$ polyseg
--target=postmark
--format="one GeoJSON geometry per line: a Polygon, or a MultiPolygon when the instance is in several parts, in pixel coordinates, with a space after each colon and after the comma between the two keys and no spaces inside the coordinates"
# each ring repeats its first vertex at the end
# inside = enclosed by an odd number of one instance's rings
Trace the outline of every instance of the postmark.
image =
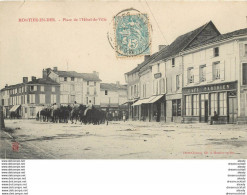
{"type": "Polygon", "coordinates": [[[130,57],[148,55],[151,53],[151,40],[150,27],[148,15],[137,10],[132,8],[121,11],[117,15],[113,17],[113,22],[114,34],[113,32],[114,39],[108,35],[108,39],[111,45],[115,51],[117,57],[130,57]]]}

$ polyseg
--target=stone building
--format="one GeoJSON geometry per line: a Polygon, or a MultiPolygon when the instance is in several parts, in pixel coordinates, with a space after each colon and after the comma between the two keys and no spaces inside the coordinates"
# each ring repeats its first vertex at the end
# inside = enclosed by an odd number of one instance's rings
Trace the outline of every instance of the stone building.
{"type": "Polygon", "coordinates": [[[183,96],[185,104],[183,108],[184,112],[184,118],[185,122],[208,122],[211,116],[218,115],[220,123],[247,123],[247,81],[247,29],[242,29],[236,31],[224,34],[220,34],[212,39],[193,44],[183,52],[184,60],[184,81],[183,96]]]}
{"type": "Polygon", "coordinates": [[[9,85],[11,86],[6,85],[5,88],[1,89],[1,101],[3,106],[4,116],[9,118],[12,112],[14,117],[29,118],[36,118],[36,114],[41,110],[43,105],[45,106],[60,102],[60,97],[59,95],[60,91],[60,87],[58,83],[48,78],[47,79],[32,77],[31,81],[28,81],[28,77],[23,77],[23,82],[15,85],[9,85]]]}
{"type": "Polygon", "coordinates": [[[59,83],[60,85],[60,103],[65,105],[72,104],[73,104],[75,100],[77,103],[87,105],[90,100],[92,104],[96,106],[100,106],[100,81],[98,72],[88,73],[78,73],[75,71],[62,71],[57,69],[59,68],[55,67],[53,69],[49,68],[43,70],[43,78],[49,78],[59,83]]]}
{"type": "Polygon", "coordinates": [[[156,121],[177,122],[206,122],[215,114],[219,115],[219,121],[227,123],[247,123],[247,109],[247,51],[246,28],[225,34],[221,34],[211,21],[204,25],[177,38],[169,45],[163,48],[153,55],[151,60],[145,59],[145,61],[129,72],[125,74],[129,93],[133,84],[140,87],[140,94],[135,98],[140,98],[138,101],[134,100],[131,92],[128,97],[131,106],[129,106],[130,113],[135,113],[135,106],[139,114],[132,114],[132,119],[143,119],[148,117],[149,121],[153,120],[152,114],[156,113],[156,121]],[[152,97],[160,95],[152,100],[149,93],[146,97],[146,91],[152,91],[152,97]],[[147,83],[153,83],[146,89],[145,87],[147,83]],[[135,80],[132,80],[132,75],[136,75],[135,80]],[[137,101],[132,104],[131,101],[137,101]]]}
{"type": "Polygon", "coordinates": [[[123,112],[127,112],[128,108],[127,110],[127,86],[125,85],[121,85],[120,82],[115,82],[117,83],[100,83],[100,106],[102,110],[109,111],[109,113],[110,113],[116,116],[122,116],[123,112]]]}

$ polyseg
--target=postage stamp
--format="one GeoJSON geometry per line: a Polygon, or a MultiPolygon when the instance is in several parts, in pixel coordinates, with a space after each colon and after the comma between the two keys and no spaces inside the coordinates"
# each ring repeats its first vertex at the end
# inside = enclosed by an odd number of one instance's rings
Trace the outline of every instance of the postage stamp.
{"type": "Polygon", "coordinates": [[[115,39],[115,49],[118,57],[130,57],[142,55],[149,55],[150,53],[151,40],[150,36],[149,23],[148,15],[135,10],[134,11],[130,9],[129,10],[125,10],[121,12],[114,17],[115,39]]]}

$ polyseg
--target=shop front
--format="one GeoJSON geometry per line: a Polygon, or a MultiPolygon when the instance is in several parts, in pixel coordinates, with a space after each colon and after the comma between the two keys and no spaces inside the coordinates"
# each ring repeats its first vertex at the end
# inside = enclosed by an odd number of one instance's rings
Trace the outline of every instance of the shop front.
{"type": "Polygon", "coordinates": [[[238,108],[237,99],[237,81],[231,82],[214,84],[188,87],[183,88],[182,92],[183,94],[183,100],[184,104],[183,109],[184,123],[202,122],[207,123],[215,115],[220,124],[221,123],[236,123],[237,121],[238,108]]]}

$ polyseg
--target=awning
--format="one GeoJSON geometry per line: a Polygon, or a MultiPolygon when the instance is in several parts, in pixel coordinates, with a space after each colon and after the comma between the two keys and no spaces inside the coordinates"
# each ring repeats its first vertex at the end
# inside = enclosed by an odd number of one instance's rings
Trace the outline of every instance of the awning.
{"type": "Polygon", "coordinates": [[[154,96],[154,98],[153,99],[148,102],[150,103],[154,103],[164,96],[165,95],[157,95],[159,96],[154,96]]]}
{"type": "Polygon", "coordinates": [[[132,105],[133,106],[135,106],[147,103],[149,99],[147,98],[148,99],[143,99],[139,100],[132,105]]]}
{"type": "Polygon", "coordinates": [[[14,112],[21,106],[19,105],[14,105],[10,110],[10,112],[14,112]]]}

